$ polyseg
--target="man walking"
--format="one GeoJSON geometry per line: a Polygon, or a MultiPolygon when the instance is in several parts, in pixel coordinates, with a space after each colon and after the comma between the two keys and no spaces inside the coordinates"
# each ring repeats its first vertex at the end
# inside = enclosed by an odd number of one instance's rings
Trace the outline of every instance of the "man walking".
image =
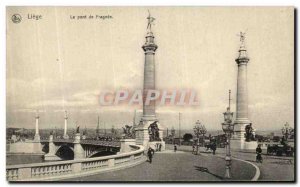
{"type": "Polygon", "coordinates": [[[161,152],[162,144],[159,144],[159,150],[157,151],[161,152]]]}
{"type": "Polygon", "coordinates": [[[216,142],[214,140],[211,145],[211,148],[213,152],[213,155],[215,155],[215,152],[217,148],[216,142]]]}
{"type": "Polygon", "coordinates": [[[154,154],[154,151],[150,146],[147,153],[150,164],[152,163],[152,159],[154,154]]]}
{"type": "Polygon", "coordinates": [[[177,149],[177,145],[175,143],[174,147],[174,151],[176,154],[177,149]]]}
{"type": "Polygon", "coordinates": [[[195,144],[193,144],[192,147],[192,153],[195,154],[195,144]]]}
{"type": "Polygon", "coordinates": [[[262,150],[259,144],[256,149],[256,154],[257,154],[256,158],[256,162],[258,162],[262,163],[263,160],[261,154],[262,154],[262,150]]]}

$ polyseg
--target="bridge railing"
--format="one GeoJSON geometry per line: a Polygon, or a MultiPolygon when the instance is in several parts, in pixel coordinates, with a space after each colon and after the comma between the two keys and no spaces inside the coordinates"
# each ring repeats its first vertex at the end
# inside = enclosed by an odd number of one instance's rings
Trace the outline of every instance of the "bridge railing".
{"type": "Polygon", "coordinates": [[[82,176],[91,175],[102,172],[120,169],[136,165],[145,161],[146,159],[144,152],[144,147],[136,145],[131,145],[131,147],[136,150],[129,152],[115,155],[92,158],[82,159],[67,161],[50,162],[42,163],[29,164],[13,165],[6,166],[6,175],[8,181],[32,181],[49,180],[47,181],[57,180],[82,176]]]}
{"type": "MultiPolygon", "coordinates": [[[[81,139],[80,142],[80,144],[95,145],[107,146],[114,147],[120,147],[120,141],[113,141],[99,140],[85,139],[81,139]]],[[[56,143],[73,143],[74,141],[74,139],[54,139],[53,142],[56,143]]],[[[41,143],[47,143],[50,141],[48,140],[40,140],[41,143]]]]}

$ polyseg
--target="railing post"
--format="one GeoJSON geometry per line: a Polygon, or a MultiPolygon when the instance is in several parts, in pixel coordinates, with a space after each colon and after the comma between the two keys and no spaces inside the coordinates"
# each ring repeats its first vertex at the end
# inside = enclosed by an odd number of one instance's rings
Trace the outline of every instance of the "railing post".
{"type": "Polygon", "coordinates": [[[80,145],[81,136],[80,138],[80,133],[76,133],[75,135],[74,146],[74,160],[78,159],[82,159],[85,158],[85,152],[81,144],[80,145]]]}
{"type": "Polygon", "coordinates": [[[18,179],[22,179],[20,180],[24,179],[28,179],[31,178],[31,168],[19,168],[18,171],[18,179]]]}
{"type": "Polygon", "coordinates": [[[108,167],[114,167],[115,163],[115,159],[109,159],[108,162],[108,167]]]}
{"type": "Polygon", "coordinates": [[[81,166],[81,162],[77,163],[73,163],[71,167],[72,167],[72,173],[80,173],[82,168],[81,166]]]}

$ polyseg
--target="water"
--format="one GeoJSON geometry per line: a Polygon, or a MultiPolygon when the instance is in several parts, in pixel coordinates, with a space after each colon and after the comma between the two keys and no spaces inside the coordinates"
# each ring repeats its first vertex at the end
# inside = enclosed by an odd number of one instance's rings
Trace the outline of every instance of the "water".
{"type": "Polygon", "coordinates": [[[6,155],[6,164],[8,165],[25,164],[36,163],[40,163],[45,162],[42,155],[6,155]]]}

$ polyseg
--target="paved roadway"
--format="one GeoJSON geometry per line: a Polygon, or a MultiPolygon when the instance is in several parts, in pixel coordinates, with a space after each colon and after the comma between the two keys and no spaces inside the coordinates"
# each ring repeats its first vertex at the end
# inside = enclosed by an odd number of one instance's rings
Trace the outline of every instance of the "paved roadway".
{"type": "MultiPolygon", "coordinates": [[[[266,150],[263,150],[263,163],[256,163],[255,158],[256,160],[256,155],[254,151],[250,152],[246,152],[234,151],[231,152],[233,157],[249,161],[255,164],[260,168],[261,174],[259,180],[260,181],[293,181],[294,179],[294,159],[293,157],[289,157],[281,156],[283,157],[274,156],[270,156],[266,155],[266,150]]],[[[181,150],[188,152],[191,152],[192,150],[191,146],[178,146],[178,149],[181,150]]],[[[221,156],[225,156],[225,150],[223,149],[217,149],[217,155],[221,156]]],[[[170,145],[167,146],[170,150],[173,147],[170,145]]],[[[203,154],[210,155],[212,155],[208,153],[201,153],[203,154]]]]}
{"type": "MultiPolygon", "coordinates": [[[[152,165],[148,162],[143,163],[139,165],[129,168],[90,176],[73,179],[69,179],[66,181],[221,181],[224,174],[225,167],[224,160],[218,157],[202,154],[204,155],[193,155],[192,153],[188,152],[179,151],[175,153],[171,150],[167,150],[167,151],[159,153],[155,153],[152,165]]],[[[250,180],[254,176],[255,172],[254,167],[247,164],[243,162],[237,161],[233,161],[232,170],[235,172],[233,180],[250,180]]]]}

